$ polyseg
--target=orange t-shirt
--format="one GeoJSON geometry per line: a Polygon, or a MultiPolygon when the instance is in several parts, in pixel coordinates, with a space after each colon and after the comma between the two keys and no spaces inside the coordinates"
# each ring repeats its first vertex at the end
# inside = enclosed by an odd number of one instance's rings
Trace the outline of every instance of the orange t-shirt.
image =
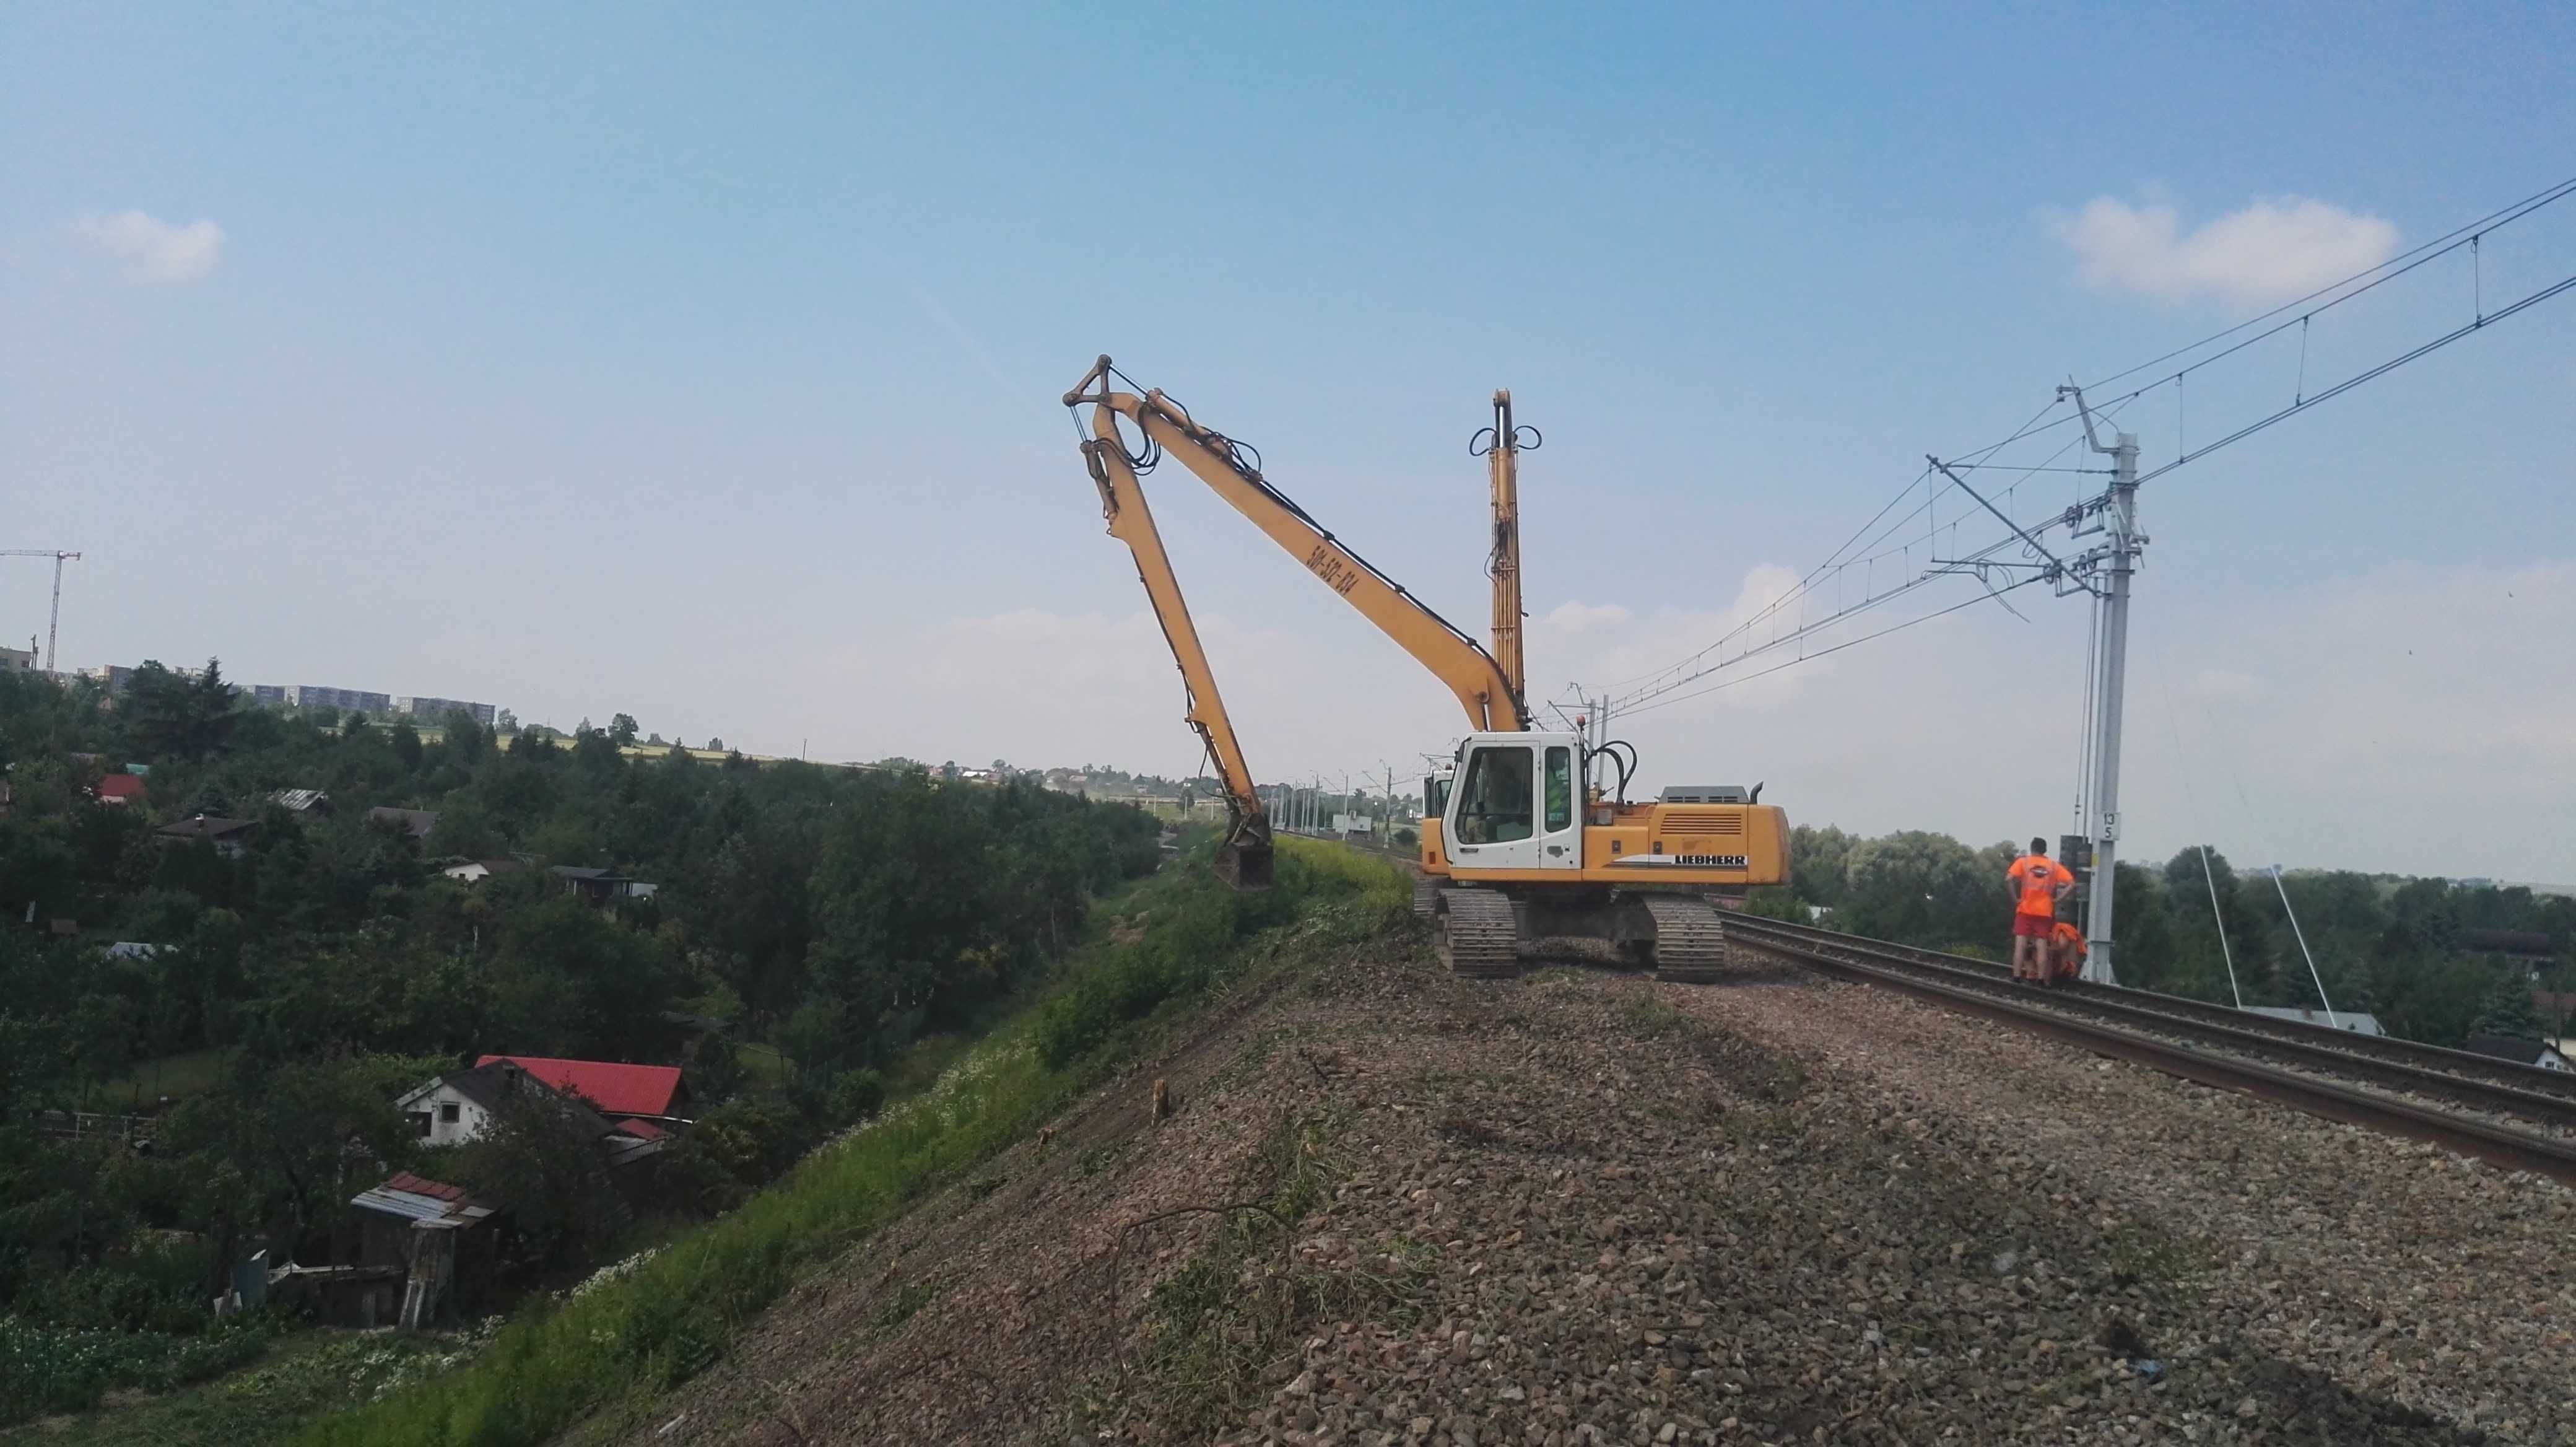
{"type": "Polygon", "coordinates": [[[2008,875],[2020,885],[2018,913],[2025,915],[2052,916],[2055,912],[2055,890],[2058,886],[2074,884],[2074,876],[2060,863],[2041,855],[2030,855],[2014,860],[2008,875]]]}
{"type": "Polygon", "coordinates": [[[2075,955],[2079,958],[2089,952],[2089,947],[2081,931],[2073,924],[2061,921],[2056,924],[2052,931],[2052,943],[2061,948],[2071,946],[2075,955]]]}

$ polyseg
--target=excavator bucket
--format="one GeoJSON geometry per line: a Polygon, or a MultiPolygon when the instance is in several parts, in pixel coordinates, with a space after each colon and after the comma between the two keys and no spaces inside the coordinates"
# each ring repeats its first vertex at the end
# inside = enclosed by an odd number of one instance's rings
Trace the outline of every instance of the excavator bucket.
{"type": "Polygon", "coordinates": [[[1239,890],[1248,891],[1269,889],[1273,883],[1273,845],[1265,838],[1258,841],[1230,841],[1219,846],[1214,857],[1214,867],[1218,877],[1239,890]]]}
{"type": "Polygon", "coordinates": [[[1215,851],[1213,865],[1219,878],[1241,891],[1264,890],[1273,885],[1274,848],[1269,821],[1263,814],[1247,810],[1237,813],[1215,851]]]}

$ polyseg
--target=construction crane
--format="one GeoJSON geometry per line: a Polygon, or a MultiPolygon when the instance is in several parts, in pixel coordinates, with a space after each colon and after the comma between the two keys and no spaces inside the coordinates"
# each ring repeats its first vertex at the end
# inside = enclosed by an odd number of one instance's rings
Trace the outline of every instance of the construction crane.
{"type": "Polygon", "coordinates": [[[1247,848],[1257,843],[1266,872],[1270,832],[1166,553],[1145,509],[1139,478],[1168,454],[1184,465],[1438,678],[1465,708],[1472,729],[1452,757],[1454,786],[1427,792],[1420,911],[1434,919],[1441,957],[1458,975],[1497,977],[1517,974],[1523,939],[1595,940],[1668,980],[1714,980],[1730,959],[1721,913],[1710,897],[1787,881],[1789,832],[1784,810],[1758,803],[1760,785],[1671,788],[1656,802],[1627,802],[1637,754],[1622,740],[1592,746],[1581,733],[1532,729],[1519,679],[1520,633],[1516,465],[1521,442],[1506,394],[1498,393],[1489,461],[1495,507],[1492,552],[1497,647],[1491,652],[1350,549],[1262,476],[1256,452],[1202,424],[1161,391],[1141,389],[1104,356],[1062,400],[1075,414],[1086,466],[1100,491],[1112,533],[1128,543],[1191,694],[1190,720],[1216,758],[1230,796],[1229,867],[1240,877],[1247,848]],[[1617,778],[1615,797],[1581,785],[1602,761],[1617,778]]]}
{"type": "Polygon", "coordinates": [[[80,560],[83,555],[79,552],[39,549],[0,549],[0,556],[50,557],[55,561],[51,608],[46,645],[45,668],[48,673],[55,671],[57,664],[56,652],[63,563],[67,560],[80,560]]]}

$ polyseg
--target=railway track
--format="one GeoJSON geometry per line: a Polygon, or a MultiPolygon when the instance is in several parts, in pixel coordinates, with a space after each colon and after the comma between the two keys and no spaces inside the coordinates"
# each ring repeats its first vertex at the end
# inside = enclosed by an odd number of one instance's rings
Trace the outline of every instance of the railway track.
{"type": "MultiPolygon", "coordinates": [[[[2258,1015],[2191,998],[2070,981],[2051,988],[2050,999],[2118,1004],[2144,1009],[2188,1023],[2338,1051],[2576,1101],[2576,1075],[2393,1037],[2369,1036],[2319,1025],[2258,1015]]],[[[2008,968],[1986,961],[1753,916],[1729,915],[1729,928],[1744,936],[1782,937],[1867,949],[1886,957],[1942,967],[2004,984],[2010,980],[2008,968]]]]}
{"type": "Polygon", "coordinates": [[[2013,985],[2002,967],[1930,951],[1748,916],[1730,916],[1727,930],[1737,941],[1840,976],[1902,991],[2200,1083],[2255,1094],[2323,1117],[2420,1140],[2506,1167],[2576,1183],[2576,1078],[2435,1047],[2261,1017],[2146,992],[2089,987],[2045,991],[2013,985]],[[2429,1105],[2427,1100],[2465,1107],[2470,1113],[2429,1105]],[[2248,1027],[2249,1019],[2286,1029],[2248,1027]]]}

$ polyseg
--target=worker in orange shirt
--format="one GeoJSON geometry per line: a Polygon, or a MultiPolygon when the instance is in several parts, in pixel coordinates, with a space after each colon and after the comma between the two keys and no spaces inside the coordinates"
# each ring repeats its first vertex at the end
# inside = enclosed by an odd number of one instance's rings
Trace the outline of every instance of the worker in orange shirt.
{"type": "Polygon", "coordinates": [[[2063,980],[2078,978],[2089,947],[2080,929],[2067,921],[2058,921],[2052,926],[2051,939],[2054,978],[2063,980]]]}
{"type": "Polygon", "coordinates": [[[2061,864],[2048,857],[2044,838],[2033,838],[2029,853],[2010,864],[2006,886],[2017,902],[2013,932],[2013,975],[2016,980],[2045,984],[2050,974],[2050,941],[2058,903],[2074,887],[2074,875],[2061,864]]]}

